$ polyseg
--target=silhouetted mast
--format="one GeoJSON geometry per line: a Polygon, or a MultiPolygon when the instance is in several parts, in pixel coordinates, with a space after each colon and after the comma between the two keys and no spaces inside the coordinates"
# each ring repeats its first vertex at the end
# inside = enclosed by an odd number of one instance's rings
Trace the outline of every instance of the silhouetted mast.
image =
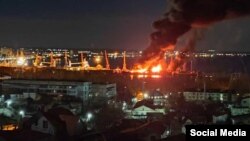
{"type": "Polygon", "coordinates": [[[83,53],[81,51],[80,56],[80,60],[82,67],[83,69],[84,67],[84,62],[83,53]]]}
{"type": "Polygon", "coordinates": [[[126,51],[124,51],[123,56],[123,66],[122,71],[127,71],[126,57],[126,51]]]}
{"type": "Polygon", "coordinates": [[[107,53],[105,49],[105,55],[106,67],[107,70],[110,70],[110,66],[107,53]]]}
{"type": "Polygon", "coordinates": [[[53,52],[51,52],[50,55],[50,67],[55,67],[56,65],[55,61],[53,57],[53,52]]]}
{"type": "Polygon", "coordinates": [[[65,62],[64,67],[65,67],[69,66],[68,62],[68,58],[67,53],[65,50],[64,55],[65,62]]]}

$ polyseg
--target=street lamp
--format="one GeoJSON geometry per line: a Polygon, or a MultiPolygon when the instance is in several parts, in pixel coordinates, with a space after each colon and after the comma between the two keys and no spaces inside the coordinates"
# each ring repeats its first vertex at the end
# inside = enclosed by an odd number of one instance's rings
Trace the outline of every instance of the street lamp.
{"type": "Polygon", "coordinates": [[[22,119],[24,118],[25,114],[26,113],[22,110],[20,110],[18,114],[19,114],[18,119],[18,127],[19,125],[18,129],[21,125],[22,127],[22,119]]]}
{"type": "Polygon", "coordinates": [[[87,121],[90,121],[92,119],[93,115],[92,113],[87,113],[87,121]]]}
{"type": "Polygon", "coordinates": [[[127,109],[127,104],[124,100],[122,107],[122,111],[123,110],[127,109]]]}
{"type": "Polygon", "coordinates": [[[26,113],[22,110],[20,110],[19,113],[19,115],[23,118],[25,114],[26,113]]]}
{"type": "Polygon", "coordinates": [[[148,99],[149,97],[148,93],[144,93],[144,99],[148,99]]]}
{"type": "Polygon", "coordinates": [[[12,103],[12,99],[11,101],[10,99],[6,101],[7,107],[11,107],[10,106],[12,103]]]}

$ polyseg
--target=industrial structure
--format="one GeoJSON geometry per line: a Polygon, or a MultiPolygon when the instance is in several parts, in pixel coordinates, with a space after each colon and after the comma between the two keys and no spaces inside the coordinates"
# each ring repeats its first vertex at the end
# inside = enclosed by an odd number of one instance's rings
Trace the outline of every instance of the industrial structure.
{"type": "MultiPolygon", "coordinates": [[[[78,54],[68,50],[63,50],[57,51],[53,49],[53,50],[44,51],[39,53],[38,51],[24,52],[24,49],[16,50],[9,49],[3,48],[5,49],[1,49],[0,60],[0,67],[22,68],[25,71],[26,68],[33,68],[36,72],[40,70],[47,69],[57,69],[71,71],[94,71],[96,72],[101,71],[106,72],[104,71],[109,71],[115,73],[128,73],[139,78],[144,78],[148,77],[153,78],[160,78],[164,74],[170,74],[184,72],[184,73],[188,72],[185,64],[184,67],[181,67],[174,72],[169,71],[168,69],[171,64],[172,63],[168,64],[166,60],[157,61],[153,63],[150,61],[139,64],[137,61],[136,65],[127,64],[127,56],[131,56],[131,53],[128,53],[125,51],[119,55],[122,59],[121,69],[120,67],[113,68],[111,67],[109,58],[115,58],[119,56],[117,52],[112,54],[108,54],[106,50],[98,54],[97,53],[90,56],[87,54],[90,52],[82,51],[78,51],[78,54]],[[130,68],[127,67],[130,66],[130,68]],[[179,70],[182,69],[182,71],[179,70]]],[[[173,58],[172,55],[168,60],[173,58]]]]}
{"type": "Polygon", "coordinates": [[[81,98],[84,102],[92,97],[106,97],[108,98],[116,96],[117,92],[116,88],[116,84],[113,83],[109,84],[99,84],[97,83],[93,84],[90,82],[67,81],[56,81],[38,80],[40,81],[34,80],[4,80],[2,83],[2,89],[3,93],[7,94],[11,94],[24,95],[22,94],[29,95],[39,94],[60,95],[65,95],[77,97],[81,98]]]}
{"type": "Polygon", "coordinates": [[[74,61],[70,58],[74,58],[73,57],[69,55],[67,51],[64,51],[64,54],[57,56],[52,51],[48,54],[44,54],[40,55],[37,53],[34,55],[25,56],[23,49],[17,50],[15,56],[13,50],[8,48],[1,48],[0,53],[1,60],[0,61],[0,66],[17,67],[23,67],[27,66],[36,67],[46,67],[55,68],[63,66],[64,69],[69,70],[111,70],[110,67],[108,56],[106,50],[104,54],[106,64],[105,68],[102,67],[100,63],[101,61],[101,57],[99,56],[98,55],[95,59],[97,66],[90,66],[88,61],[87,59],[82,52],[78,54],[78,61],[74,61]],[[61,60],[63,60],[59,57],[64,57],[63,62],[64,60],[64,64],[62,64],[61,60]],[[28,65],[28,61],[32,61],[34,63],[29,64],[28,65]]]}

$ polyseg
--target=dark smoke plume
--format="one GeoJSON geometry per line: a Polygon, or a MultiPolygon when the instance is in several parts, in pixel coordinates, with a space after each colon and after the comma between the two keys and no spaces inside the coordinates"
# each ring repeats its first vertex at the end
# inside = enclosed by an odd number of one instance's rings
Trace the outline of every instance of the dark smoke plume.
{"type": "Polygon", "coordinates": [[[168,66],[167,71],[171,72],[175,71],[178,67],[183,65],[189,58],[186,55],[195,51],[195,48],[196,42],[204,38],[204,32],[207,30],[203,28],[193,28],[184,36],[183,34],[182,38],[184,38],[184,43],[182,44],[181,45],[182,48],[181,49],[179,55],[178,55],[173,59],[171,59],[170,64],[168,66]]]}
{"type": "MultiPolygon", "coordinates": [[[[169,5],[168,12],[164,16],[164,18],[158,21],[154,22],[153,27],[157,30],[151,34],[151,41],[150,45],[144,52],[143,56],[143,60],[149,60],[157,56],[163,56],[166,50],[170,50],[172,49],[167,47],[171,46],[175,46],[178,38],[187,32],[194,28],[206,27],[214,23],[219,22],[223,20],[235,18],[245,16],[250,14],[250,0],[169,0],[169,5]]],[[[195,37],[190,42],[191,47],[185,47],[184,52],[190,52],[195,45],[195,37]]]]}

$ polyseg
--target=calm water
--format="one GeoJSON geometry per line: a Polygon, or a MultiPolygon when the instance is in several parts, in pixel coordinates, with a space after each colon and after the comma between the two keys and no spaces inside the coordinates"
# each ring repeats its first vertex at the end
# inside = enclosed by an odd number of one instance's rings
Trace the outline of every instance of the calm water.
{"type": "Polygon", "coordinates": [[[194,59],[193,64],[194,70],[211,73],[215,72],[219,72],[219,73],[223,72],[230,73],[238,73],[236,72],[245,73],[250,73],[250,56],[245,56],[247,57],[220,57],[208,58],[204,58],[194,59]]]}

